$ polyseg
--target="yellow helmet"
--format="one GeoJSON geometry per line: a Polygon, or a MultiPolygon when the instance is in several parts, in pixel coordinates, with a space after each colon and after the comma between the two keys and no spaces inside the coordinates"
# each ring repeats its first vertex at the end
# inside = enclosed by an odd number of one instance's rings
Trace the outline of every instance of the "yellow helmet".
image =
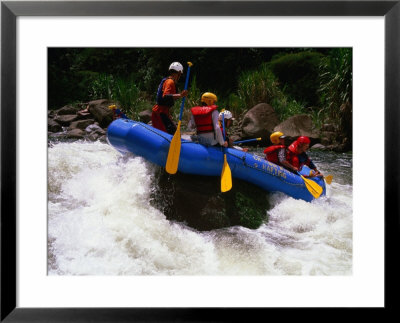
{"type": "Polygon", "coordinates": [[[215,104],[216,101],[217,103],[217,96],[214,94],[210,92],[207,92],[203,94],[201,98],[201,102],[203,102],[207,104],[209,106],[215,104]]]}
{"type": "Polygon", "coordinates": [[[278,131],[279,132],[275,132],[271,134],[270,139],[273,144],[277,144],[279,143],[279,139],[281,138],[285,138],[284,134],[283,133],[278,131]]]}

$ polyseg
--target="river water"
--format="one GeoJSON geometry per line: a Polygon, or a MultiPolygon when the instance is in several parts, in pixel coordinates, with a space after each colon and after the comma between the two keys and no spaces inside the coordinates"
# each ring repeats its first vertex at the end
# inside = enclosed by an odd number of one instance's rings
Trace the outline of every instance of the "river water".
{"type": "MultiPolygon", "coordinates": [[[[353,216],[352,155],[329,152],[310,152],[310,156],[324,174],[333,174],[332,184],[327,186],[327,195],[311,203],[293,199],[281,193],[274,193],[267,195],[269,207],[265,209],[266,219],[258,228],[251,229],[237,225],[210,230],[200,231],[182,222],[169,220],[165,214],[150,203],[154,191],[155,175],[161,169],[140,157],[123,156],[105,142],[69,142],[50,143],[48,150],[48,275],[305,275],[352,275],[353,265],[353,216]]],[[[262,149],[255,153],[262,155],[262,149]]]]}

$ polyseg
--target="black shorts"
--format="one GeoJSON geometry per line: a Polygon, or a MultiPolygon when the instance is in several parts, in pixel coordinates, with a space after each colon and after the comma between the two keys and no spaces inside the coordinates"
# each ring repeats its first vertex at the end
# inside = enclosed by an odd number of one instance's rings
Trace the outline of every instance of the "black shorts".
{"type": "Polygon", "coordinates": [[[166,132],[173,135],[175,134],[177,128],[175,124],[173,122],[166,114],[162,113],[160,113],[160,116],[163,123],[166,129],[166,132]]]}

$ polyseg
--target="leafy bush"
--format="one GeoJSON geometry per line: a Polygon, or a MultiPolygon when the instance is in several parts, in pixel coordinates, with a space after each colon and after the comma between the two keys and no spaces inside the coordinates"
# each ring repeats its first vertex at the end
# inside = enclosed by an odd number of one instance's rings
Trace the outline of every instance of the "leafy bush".
{"type": "Polygon", "coordinates": [[[231,95],[228,101],[237,114],[241,114],[259,103],[268,103],[273,107],[279,118],[282,121],[291,116],[306,112],[305,104],[293,99],[282,91],[276,77],[270,68],[269,64],[265,63],[260,66],[259,70],[246,72],[241,75],[239,79],[238,95],[231,95]]]}
{"type": "Polygon", "coordinates": [[[283,121],[288,118],[294,115],[299,114],[307,113],[306,108],[305,110],[305,105],[300,103],[295,100],[291,100],[286,97],[283,97],[278,99],[274,99],[271,103],[271,105],[274,109],[277,114],[280,121],[283,121]]]}
{"type": "Polygon", "coordinates": [[[301,52],[284,54],[271,60],[269,65],[271,70],[279,81],[282,91],[287,95],[298,101],[302,101],[305,105],[312,106],[316,106],[319,102],[317,91],[319,87],[319,68],[323,54],[307,50],[301,52]]]}
{"type": "Polygon", "coordinates": [[[111,99],[112,92],[114,85],[114,80],[112,76],[112,75],[101,74],[96,77],[88,87],[89,98],[92,100],[95,100],[104,98],[111,99]]]}
{"type": "Polygon", "coordinates": [[[122,109],[127,115],[129,117],[137,120],[140,112],[151,107],[150,102],[146,102],[145,95],[139,88],[133,78],[116,78],[112,75],[100,74],[91,84],[89,88],[89,95],[92,100],[96,99],[105,98],[119,103],[122,109]]]}
{"type": "Polygon", "coordinates": [[[269,68],[267,64],[262,64],[258,70],[254,71],[247,71],[241,74],[239,78],[238,89],[238,97],[241,102],[243,109],[247,109],[251,108],[257,104],[262,103],[271,103],[275,99],[283,98],[283,94],[279,88],[277,80],[275,76],[269,68]]]}
{"type": "Polygon", "coordinates": [[[247,111],[245,108],[245,104],[241,98],[236,94],[235,93],[231,93],[226,99],[222,99],[221,102],[220,107],[230,111],[234,114],[233,115],[238,117],[239,115],[243,114],[243,112],[247,111]]]}
{"type": "Polygon", "coordinates": [[[325,115],[335,122],[338,122],[340,118],[340,112],[339,110],[341,105],[347,102],[352,102],[352,48],[335,48],[330,51],[329,55],[322,60],[320,66],[321,82],[318,90],[321,96],[320,100],[322,107],[321,114],[325,115]]]}
{"type": "Polygon", "coordinates": [[[188,97],[187,95],[185,106],[188,108],[201,105],[201,95],[206,91],[202,92],[200,89],[197,84],[197,80],[195,75],[193,77],[189,84],[188,89],[188,97]]]}

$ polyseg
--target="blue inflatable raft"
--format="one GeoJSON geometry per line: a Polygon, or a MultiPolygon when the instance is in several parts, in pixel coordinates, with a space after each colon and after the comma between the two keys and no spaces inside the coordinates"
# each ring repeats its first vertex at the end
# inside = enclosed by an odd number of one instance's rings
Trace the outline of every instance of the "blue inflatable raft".
{"type": "MultiPolygon", "coordinates": [[[[238,178],[256,185],[270,192],[282,192],[296,199],[300,199],[311,202],[315,197],[310,193],[301,177],[275,164],[269,162],[259,156],[231,148],[205,146],[193,141],[182,139],[178,171],[182,173],[209,176],[220,176],[224,160],[223,155],[225,148],[228,162],[233,178],[233,185],[235,185],[234,178],[238,178]]],[[[173,136],[143,123],[125,119],[117,119],[110,124],[107,131],[107,137],[110,144],[117,150],[122,153],[130,152],[160,166],[165,167],[167,157],[171,141],[173,136]]],[[[323,188],[321,196],[326,194],[325,181],[316,176],[313,180],[323,188]]]]}

